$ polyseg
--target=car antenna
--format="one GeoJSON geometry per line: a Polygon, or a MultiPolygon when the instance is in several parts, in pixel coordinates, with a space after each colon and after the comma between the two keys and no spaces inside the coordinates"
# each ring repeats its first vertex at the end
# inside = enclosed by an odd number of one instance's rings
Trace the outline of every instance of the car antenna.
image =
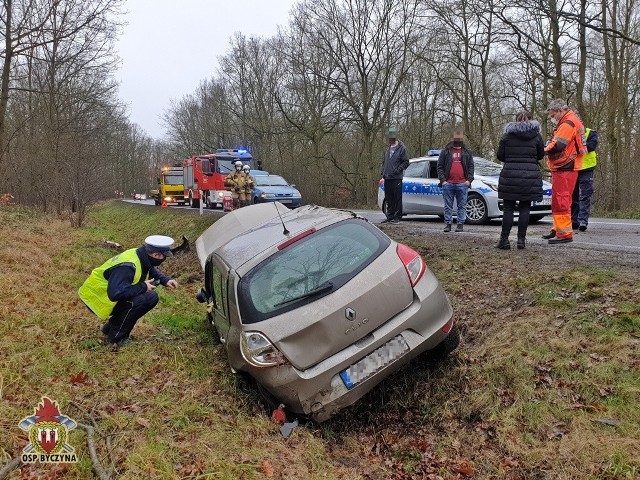
{"type": "Polygon", "coordinates": [[[277,207],[277,203],[274,202],[274,206],[279,216],[282,223],[283,229],[283,233],[284,235],[288,235],[290,233],[287,229],[284,223],[280,213],[277,207]]]}

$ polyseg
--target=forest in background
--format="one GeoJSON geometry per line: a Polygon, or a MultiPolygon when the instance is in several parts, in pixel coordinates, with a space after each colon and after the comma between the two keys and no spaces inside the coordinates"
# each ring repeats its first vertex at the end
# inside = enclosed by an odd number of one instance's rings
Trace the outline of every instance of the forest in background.
{"type": "Polygon", "coordinates": [[[158,167],[195,155],[246,144],[266,170],[282,174],[301,189],[306,202],[335,206],[374,206],[386,129],[394,126],[413,157],[447,144],[454,126],[464,127],[467,144],[479,155],[492,160],[505,124],[521,109],[530,110],[542,125],[543,137],[551,134],[545,107],[552,98],[565,98],[587,125],[600,133],[595,201],[600,211],[614,212],[640,208],[640,190],[637,186],[640,118],[640,9],[635,0],[579,1],[537,0],[299,0],[291,10],[288,23],[269,39],[237,33],[229,40],[229,48],[196,90],[168,106],[163,117],[168,137],[154,140],[127,118],[112,73],[118,61],[113,48],[125,2],[121,0],[1,0],[0,7],[0,193],[12,192],[17,202],[69,215],[74,226],[82,223],[86,206],[119,193],[152,189],[158,167]]]}

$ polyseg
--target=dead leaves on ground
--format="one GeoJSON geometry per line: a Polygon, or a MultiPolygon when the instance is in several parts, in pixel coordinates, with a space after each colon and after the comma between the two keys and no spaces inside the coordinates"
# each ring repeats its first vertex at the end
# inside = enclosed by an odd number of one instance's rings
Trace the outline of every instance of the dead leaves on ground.
{"type": "Polygon", "coordinates": [[[79,372],[80,373],[70,375],[70,383],[75,386],[80,385],[89,385],[93,383],[91,379],[87,373],[83,371],[79,372]]]}
{"type": "Polygon", "coordinates": [[[261,462],[261,464],[259,470],[265,477],[269,478],[273,478],[275,474],[275,469],[272,463],[266,459],[261,462]]]}
{"type": "Polygon", "coordinates": [[[474,451],[456,439],[445,449],[449,454],[442,454],[441,440],[433,436],[428,430],[413,424],[411,418],[401,418],[393,413],[387,413],[380,420],[388,427],[381,429],[377,429],[359,437],[359,443],[363,446],[365,455],[365,463],[370,466],[378,464],[389,472],[389,478],[395,480],[415,480],[419,479],[444,480],[459,480],[476,477],[476,470],[471,459],[465,456],[465,452],[474,451]]]}

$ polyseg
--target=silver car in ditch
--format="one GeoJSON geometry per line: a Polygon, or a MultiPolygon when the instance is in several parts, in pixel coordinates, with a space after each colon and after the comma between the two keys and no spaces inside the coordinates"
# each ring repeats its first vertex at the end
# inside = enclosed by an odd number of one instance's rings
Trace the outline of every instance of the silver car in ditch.
{"type": "MultiPolygon", "coordinates": [[[[402,211],[403,215],[411,214],[444,216],[444,201],[437,173],[438,150],[430,150],[425,157],[410,159],[409,167],[405,170],[402,185],[402,211]]],[[[484,224],[493,219],[503,217],[503,200],[498,198],[497,190],[499,177],[502,165],[490,161],[480,157],[474,157],[475,177],[469,190],[466,211],[467,215],[466,224],[484,224]]],[[[551,214],[551,195],[552,187],[550,183],[543,181],[543,199],[539,202],[532,202],[530,217],[530,222],[535,222],[551,214]]],[[[383,180],[380,179],[378,193],[378,205],[386,214],[386,206],[383,180]]]]}
{"type": "Polygon", "coordinates": [[[247,373],[256,380],[263,394],[284,404],[289,412],[306,415],[316,421],[324,421],[341,409],[355,402],[385,378],[422,353],[437,356],[445,355],[457,347],[460,337],[453,325],[452,308],[442,287],[419,254],[407,246],[394,241],[365,219],[351,212],[310,205],[291,210],[278,202],[243,207],[224,216],[207,229],[196,241],[197,253],[205,273],[205,285],[197,297],[208,304],[209,318],[224,346],[232,371],[247,373]]]}

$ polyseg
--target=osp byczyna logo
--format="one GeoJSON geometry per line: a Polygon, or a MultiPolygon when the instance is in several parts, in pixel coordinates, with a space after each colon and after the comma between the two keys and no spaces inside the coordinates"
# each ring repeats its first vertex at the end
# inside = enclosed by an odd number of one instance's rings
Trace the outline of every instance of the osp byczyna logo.
{"type": "Polygon", "coordinates": [[[76,427],[77,423],[70,418],[60,413],[56,402],[42,396],[42,402],[34,410],[34,414],[23,419],[18,425],[21,429],[28,433],[29,443],[23,450],[21,458],[22,462],[27,463],[39,462],[44,463],[77,463],[77,456],[73,448],[68,443],[68,432],[76,427]]]}

